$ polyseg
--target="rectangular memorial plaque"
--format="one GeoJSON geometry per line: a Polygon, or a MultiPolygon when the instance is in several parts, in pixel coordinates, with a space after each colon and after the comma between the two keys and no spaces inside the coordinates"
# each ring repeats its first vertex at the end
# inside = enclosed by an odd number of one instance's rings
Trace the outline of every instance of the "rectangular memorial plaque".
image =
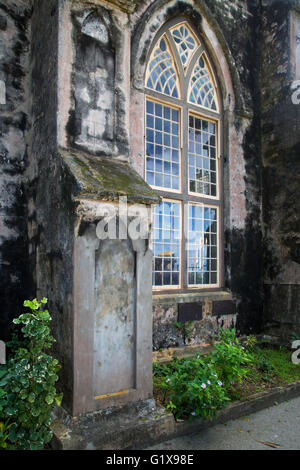
{"type": "Polygon", "coordinates": [[[182,303],[178,304],[178,323],[182,323],[190,321],[201,321],[202,319],[202,302],[194,302],[192,303],[182,303]]]}

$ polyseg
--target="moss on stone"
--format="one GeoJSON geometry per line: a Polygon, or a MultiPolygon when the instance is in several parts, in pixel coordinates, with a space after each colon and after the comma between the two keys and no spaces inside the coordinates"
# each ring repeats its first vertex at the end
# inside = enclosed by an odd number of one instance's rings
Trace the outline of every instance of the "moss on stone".
{"type": "Polygon", "coordinates": [[[161,200],[145,181],[141,177],[129,164],[117,161],[111,158],[105,157],[74,155],[67,154],[62,156],[76,179],[80,188],[80,192],[76,196],[83,199],[106,200],[116,200],[122,196],[126,196],[129,202],[133,203],[152,204],[157,204],[161,200]]]}

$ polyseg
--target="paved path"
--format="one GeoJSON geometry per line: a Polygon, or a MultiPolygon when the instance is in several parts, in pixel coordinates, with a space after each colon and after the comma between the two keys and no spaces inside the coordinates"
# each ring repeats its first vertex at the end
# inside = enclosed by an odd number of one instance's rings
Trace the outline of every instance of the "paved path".
{"type": "Polygon", "coordinates": [[[300,450],[300,397],[287,402],[271,407],[259,412],[234,420],[222,425],[217,425],[211,428],[196,434],[170,440],[152,447],[147,448],[147,450],[272,450],[270,446],[256,441],[267,442],[277,444],[281,450],[300,450]]]}

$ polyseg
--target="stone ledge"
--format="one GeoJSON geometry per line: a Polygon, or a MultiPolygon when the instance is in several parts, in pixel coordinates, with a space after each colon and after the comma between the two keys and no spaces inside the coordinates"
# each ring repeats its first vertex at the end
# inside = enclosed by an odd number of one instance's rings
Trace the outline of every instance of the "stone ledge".
{"type": "Polygon", "coordinates": [[[127,163],[114,158],[69,152],[61,151],[60,154],[76,181],[79,188],[79,194],[75,195],[77,200],[107,201],[118,201],[120,197],[126,196],[128,203],[152,205],[160,202],[160,198],[137,172],[127,163]]]}
{"type": "MultiPolygon", "coordinates": [[[[104,1],[114,7],[116,7],[122,11],[129,14],[133,12],[136,7],[140,2],[140,0],[106,0],[104,1]]],[[[89,0],[83,0],[87,3],[91,3],[95,5],[100,4],[103,6],[103,2],[99,0],[93,0],[92,2],[89,0]]],[[[75,1],[79,1],[77,0],[72,0],[75,1]]]]}
{"type": "Polygon", "coordinates": [[[112,450],[139,449],[181,436],[199,432],[210,427],[250,414],[300,396],[300,381],[281,387],[277,387],[268,391],[259,393],[242,402],[235,402],[230,404],[218,413],[217,417],[212,421],[200,419],[191,424],[187,422],[176,422],[172,415],[167,413],[164,409],[155,404],[153,400],[139,403],[115,411],[85,416],[77,419],[73,418],[68,422],[58,418],[53,424],[54,437],[51,444],[53,449],[60,450],[112,450]]]}
{"type": "Polygon", "coordinates": [[[180,359],[192,357],[195,357],[196,353],[202,356],[209,354],[214,351],[214,346],[209,344],[198,344],[194,345],[190,345],[182,347],[177,347],[165,349],[158,351],[153,351],[153,361],[160,363],[167,363],[176,358],[180,359]]]}
{"type": "Polygon", "coordinates": [[[59,417],[53,421],[52,428],[54,435],[51,444],[52,449],[57,450],[120,450],[130,448],[135,445],[144,444],[149,442],[149,436],[154,436],[155,440],[162,440],[167,439],[174,429],[174,419],[172,415],[166,412],[164,408],[158,406],[152,398],[145,401],[129,404],[121,408],[116,407],[91,414],[84,415],[73,418],[66,415],[59,417]]]}
{"type": "Polygon", "coordinates": [[[161,294],[153,293],[153,305],[164,303],[175,303],[194,302],[206,300],[214,301],[225,300],[233,300],[231,293],[227,291],[207,291],[199,292],[175,293],[161,294]]]}

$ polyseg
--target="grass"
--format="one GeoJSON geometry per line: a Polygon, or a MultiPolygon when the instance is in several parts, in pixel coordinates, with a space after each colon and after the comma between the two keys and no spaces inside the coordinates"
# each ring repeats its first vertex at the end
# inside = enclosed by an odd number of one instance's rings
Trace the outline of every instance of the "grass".
{"type": "MultiPolygon", "coordinates": [[[[235,383],[227,386],[226,391],[231,401],[241,401],[250,399],[252,395],[276,387],[292,383],[300,380],[300,365],[293,364],[291,358],[292,353],[289,349],[281,348],[277,349],[269,346],[260,345],[253,348],[252,354],[254,361],[250,366],[246,366],[248,373],[241,383],[235,383]]],[[[169,401],[168,394],[164,385],[166,378],[171,376],[176,370],[179,363],[191,360],[190,359],[175,359],[168,363],[161,364],[157,363],[154,366],[154,396],[157,401],[164,406],[167,406],[169,401]]],[[[210,355],[201,358],[205,361],[210,361],[210,355]]]]}
{"type": "Polygon", "coordinates": [[[293,364],[291,358],[292,352],[284,348],[277,349],[268,347],[256,347],[253,353],[254,363],[248,369],[248,374],[241,384],[235,384],[228,388],[229,395],[232,400],[243,400],[251,398],[251,395],[279,386],[286,385],[300,380],[300,365],[293,364]]]}

